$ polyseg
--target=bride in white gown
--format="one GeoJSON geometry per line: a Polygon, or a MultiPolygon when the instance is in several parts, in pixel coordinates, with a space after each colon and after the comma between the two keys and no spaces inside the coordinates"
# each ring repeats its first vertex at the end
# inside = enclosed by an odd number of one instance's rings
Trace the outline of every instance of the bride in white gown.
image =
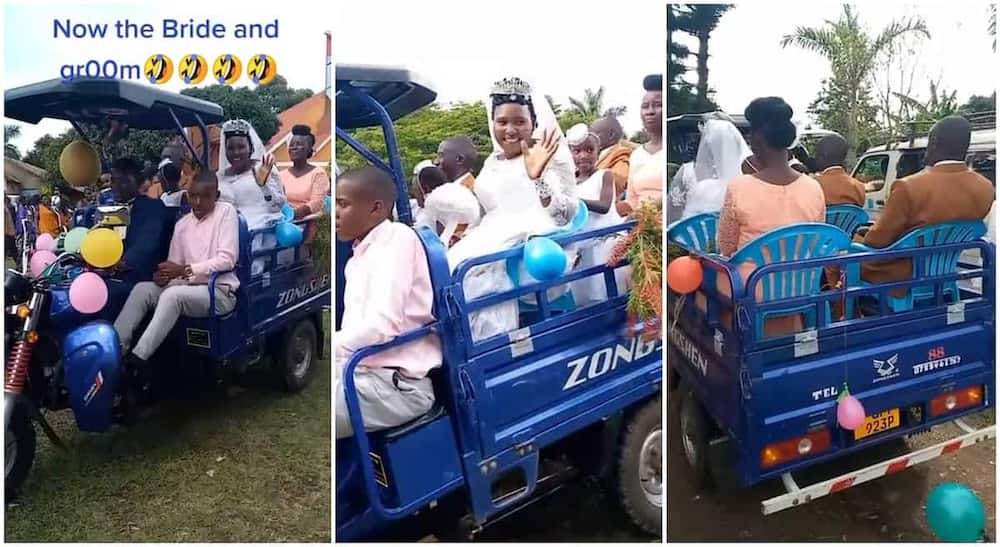
{"type": "MultiPolygon", "coordinates": [[[[524,242],[532,235],[545,234],[569,223],[576,213],[579,202],[575,195],[575,168],[571,154],[548,102],[541,94],[533,93],[528,83],[518,78],[507,78],[495,83],[487,104],[487,115],[494,148],[476,179],[475,192],[485,212],[478,226],[469,232],[448,251],[451,270],[467,259],[500,251],[524,242]]],[[[474,339],[480,340],[518,328],[518,306],[515,300],[472,313],[471,320],[474,339]]],[[[504,261],[474,267],[465,278],[463,286],[467,300],[513,288],[504,261]]]]}

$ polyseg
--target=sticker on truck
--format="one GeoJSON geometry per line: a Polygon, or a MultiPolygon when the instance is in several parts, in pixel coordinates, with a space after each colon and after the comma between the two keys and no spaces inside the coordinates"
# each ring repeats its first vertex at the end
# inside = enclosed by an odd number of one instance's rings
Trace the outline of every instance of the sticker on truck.
{"type": "Polygon", "coordinates": [[[638,338],[632,338],[628,345],[616,344],[601,348],[589,355],[569,361],[566,366],[570,371],[567,379],[563,387],[563,391],[576,387],[606,374],[617,369],[621,364],[630,364],[651,354],[658,348],[658,341],[643,342],[638,338]]]}

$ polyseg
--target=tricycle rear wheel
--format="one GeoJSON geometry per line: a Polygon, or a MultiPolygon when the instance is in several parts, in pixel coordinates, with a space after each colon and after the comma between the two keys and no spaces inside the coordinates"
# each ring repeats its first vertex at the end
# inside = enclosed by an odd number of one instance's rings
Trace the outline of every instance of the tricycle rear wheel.
{"type": "Polygon", "coordinates": [[[317,354],[317,332],[314,322],[309,318],[304,318],[286,332],[274,363],[275,371],[285,390],[293,393],[301,390],[306,387],[311,379],[317,354]]]}
{"type": "Polygon", "coordinates": [[[629,418],[621,443],[619,458],[617,482],[619,497],[625,511],[636,525],[646,532],[655,535],[662,535],[663,482],[662,477],[663,468],[662,447],[662,399],[656,396],[629,418]]]}
{"type": "Polygon", "coordinates": [[[680,398],[679,418],[680,424],[681,443],[687,464],[692,470],[691,474],[696,488],[702,488],[708,486],[710,478],[708,456],[708,443],[710,436],[710,425],[704,409],[695,397],[693,391],[683,382],[679,390],[680,398]]]}
{"type": "Polygon", "coordinates": [[[36,448],[36,434],[28,410],[22,405],[17,405],[13,411],[5,436],[5,502],[13,499],[26,479],[33,464],[36,448]]]}

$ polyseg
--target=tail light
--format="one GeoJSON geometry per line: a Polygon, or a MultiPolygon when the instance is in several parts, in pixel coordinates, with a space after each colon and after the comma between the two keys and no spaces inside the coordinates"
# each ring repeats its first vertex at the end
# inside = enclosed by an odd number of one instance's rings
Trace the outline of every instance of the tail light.
{"type": "Polygon", "coordinates": [[[767,469],[794,460],[809,457],[829,450],[831,446],[831,436],[828,429],[819,429],[803,436],[767,445],[761,452],[761,467],[767,469]]]}
{"type": "Polygon", "coordinates": [[[972,386],[940,395],[931,400],[930,405],[930,412],[931,416],[938,416],[971,407],[978,406],[983,402],[983,391],[982,386],[972,386]]]}

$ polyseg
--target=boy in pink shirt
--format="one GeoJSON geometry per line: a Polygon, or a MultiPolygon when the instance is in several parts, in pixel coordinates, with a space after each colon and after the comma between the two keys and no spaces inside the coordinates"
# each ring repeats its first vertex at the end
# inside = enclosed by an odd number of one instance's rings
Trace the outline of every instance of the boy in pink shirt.
{"type": "MultiPolygon", "coordinates": [[[[344,313],[341,330],[334,334],[336,425],[337,438],[350,437],[352,430],[347,410],[342,377],[347,361],[353,353],[364,347],[388,342],[401,335],[432,322],[433,292],[425,251],[415,231],[406,225],[390,221],[397,191],[389,174],[375,167],[365,167],[339,175],[336,186],[335,221],[338,240],[354,242],[353,254],[345,269],[344,313]]],[[[355,375],[355,385],[360,402],[363,422],[367,431],[389,428],[404,424],[427,412],[434,403],[433,387],[427,373],[443,363],[438,338],[432,335],[367,358],[358,365],[355,375]]]]}
{"type": "Polygon", "coordinates": [[[217,202],[219,195],[218,183],[214,173],[206,171],[198,174],[186,192],[192,210],[176,223],[166,262],[160,263],[153,277],[155,281],[138,283],[132,290],[114,325],[124,350],[132,349],[125,359],[127,372],[133,379],[147,374],[147,362],[166,337],[180,316],[205,317],[209,316],[209,293],[207,284],[211,273],[226,272],[217,279],[215,287],[215,306],[217,314],[226,314],[234,309],[239,281],[233,270],[238,258],[238,217],[234,207],[224,202],[217,202]],[[133,348],[133,334],[141,321],[151,310],[154,316],[133,348]]]}

